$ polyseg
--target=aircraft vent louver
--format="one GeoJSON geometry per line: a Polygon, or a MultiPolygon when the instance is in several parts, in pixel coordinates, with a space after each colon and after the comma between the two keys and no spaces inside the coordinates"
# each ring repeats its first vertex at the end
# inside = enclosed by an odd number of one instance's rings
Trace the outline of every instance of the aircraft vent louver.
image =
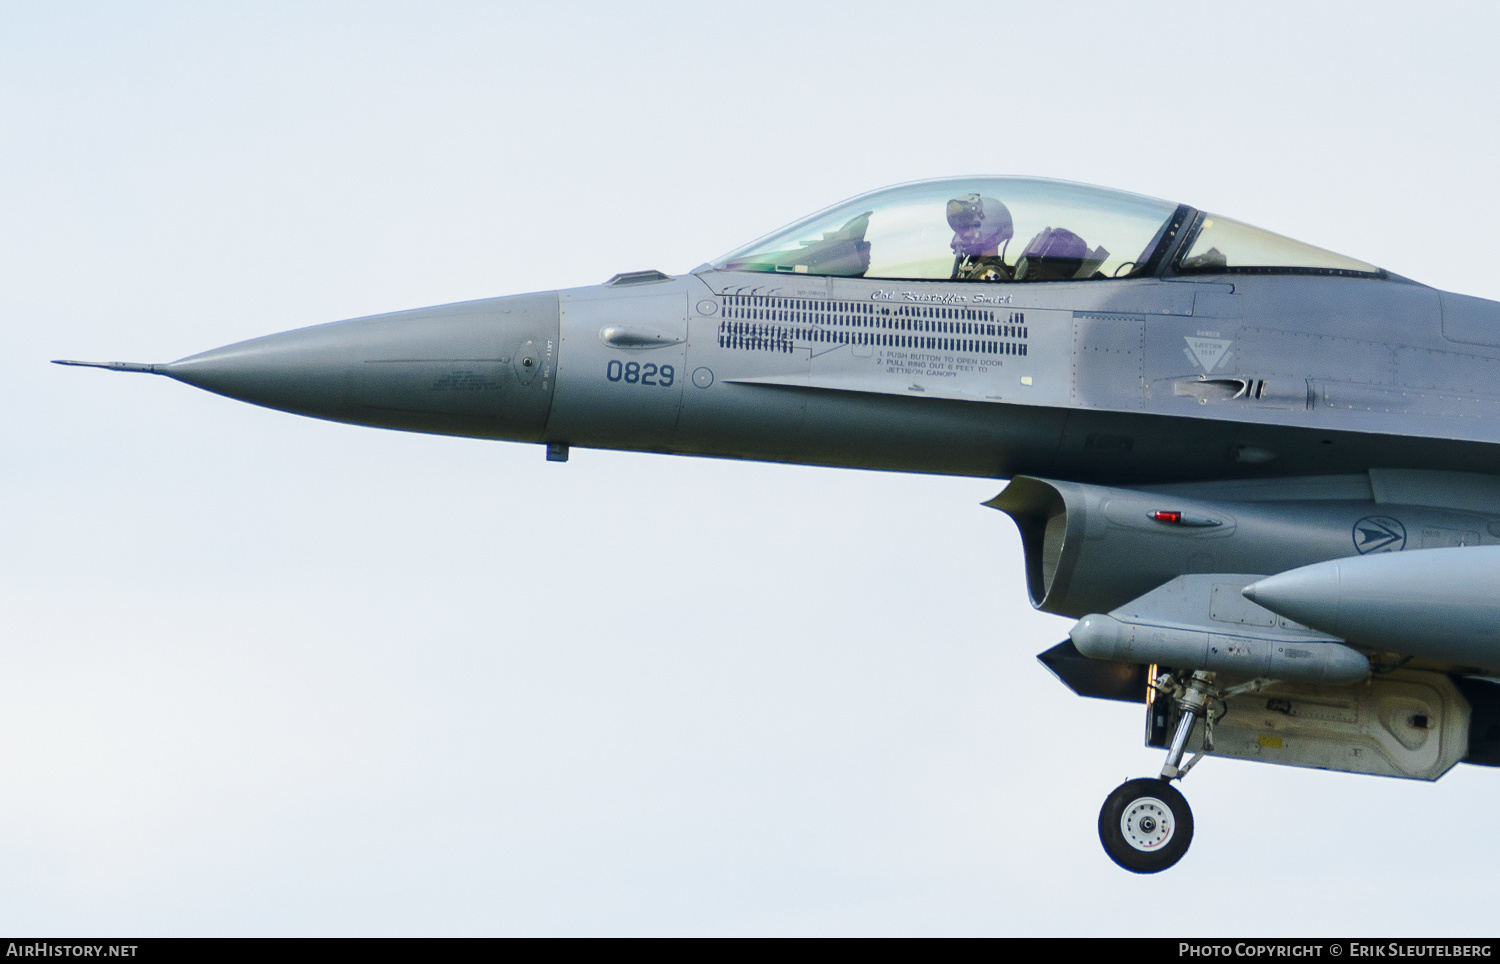
{"type": "Polygon", "coordinates": [[[1026,356],[1028,332],[1024,312],[937,305],[895,305],[812,298],[792,298],[762,295],[723,295],[720,300],[719,347],[755,351],[790,352],[805,348],[815,355],[845,345],[865,345],[896,349],[941,350],[979,355],[1026,356]]]}

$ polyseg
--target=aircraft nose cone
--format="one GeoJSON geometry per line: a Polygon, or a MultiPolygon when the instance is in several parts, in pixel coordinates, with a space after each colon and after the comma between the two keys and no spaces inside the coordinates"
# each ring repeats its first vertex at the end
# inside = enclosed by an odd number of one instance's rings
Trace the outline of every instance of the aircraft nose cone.
{"type": "Polygon", "coordinates": [[[559,302],[555,291],[457,304],[343,321],[258,338],[191,356],[158,368],[159,373],[218,394],[280,410],[338,421],[415,431],[528,441],[539,441],[550,409],[559,321],[559,302]]]}

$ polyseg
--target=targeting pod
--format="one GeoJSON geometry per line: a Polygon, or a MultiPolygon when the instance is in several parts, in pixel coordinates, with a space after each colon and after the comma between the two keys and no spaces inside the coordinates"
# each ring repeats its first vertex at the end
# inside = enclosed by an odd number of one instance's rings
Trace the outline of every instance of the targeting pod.
{"type": "Polygon", "coordinates": [[[1108,615],[1092,614],[1083,618],[1070,631],[1070,637],[1079,651],[1088,657],[1125,662],[1165,665],[1181,669],[1205,670],[1247,677],[1260,677],[1299,682],[1345,684],[1359,681],[1370,673],[1368,658],[1340,642],[1328,641],[1272,639],[1184,628],[1133,623],[1108,615]]]}

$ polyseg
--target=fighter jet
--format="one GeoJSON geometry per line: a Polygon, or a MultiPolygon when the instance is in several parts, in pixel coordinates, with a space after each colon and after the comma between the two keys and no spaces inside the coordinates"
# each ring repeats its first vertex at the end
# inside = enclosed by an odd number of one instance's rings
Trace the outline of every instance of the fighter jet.
{"type": "Polygon", "coordinates": [[[1176,864],[1193,838],[1193,815],[1176,785],[1205,755],[1433,781],[1459,763],[1500,766],[1500,303],[1435,290],[1367,263],[1185,205],[1079,184],[1031,178],[975,177],[904,183],[837,204],[681,276],[632,270],[592,287],[502,297],[337,322],[254,339],[162,364],[59,362],[157,374],[233,398],[310,417],[410,431],[534,443],[562,462],[572,446],[1009,479],[990,504],[1018,525],[1032,604],[1078,622],[1038,659],[1078,695],[1138,704],[1148,745],[1167,751],[1160,774],[1126,782],[1107,796],[1097,826],[1106,853],[1125,870],[1151,874],[1176,864]]]}

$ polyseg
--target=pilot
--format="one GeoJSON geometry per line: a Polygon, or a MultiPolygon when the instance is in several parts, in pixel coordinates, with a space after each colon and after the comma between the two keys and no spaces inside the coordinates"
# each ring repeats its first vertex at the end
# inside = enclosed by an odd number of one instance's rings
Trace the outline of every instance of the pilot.
{"type": "Polygon", "coordinates": [[[951,245],[955,258],[951,278],[956,280],[1011,281],[1014,275],[1005,262],[1001,246],[1007,246],[1014,233],[1012,218],[1006,206],[996,199],[974,193],[950,200],[947,205],[947,220],[954,233],[951,245]]]}

